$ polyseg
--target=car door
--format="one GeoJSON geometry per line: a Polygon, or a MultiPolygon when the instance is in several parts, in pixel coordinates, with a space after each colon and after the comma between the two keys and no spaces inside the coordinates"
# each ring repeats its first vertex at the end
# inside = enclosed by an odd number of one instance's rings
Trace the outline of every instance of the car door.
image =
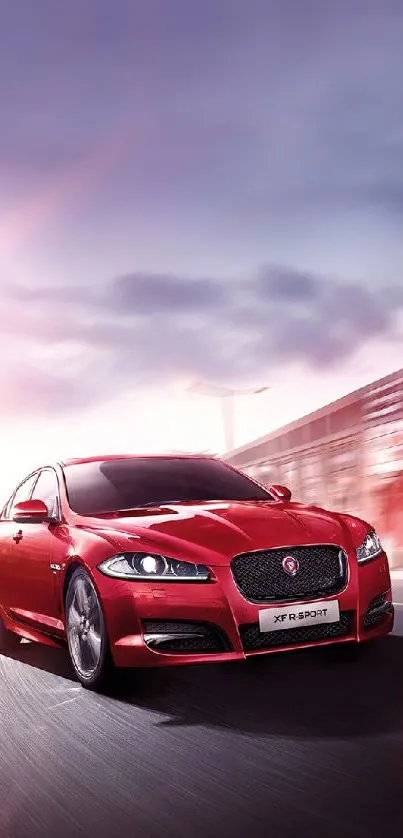
{"type": "MultiPolygon", "coordinates": [[[[51,566],[53,562],[61,562],[66,552],[66,541],[60,535],[60,499],[57,475],[53,467],[41,470],[29,494],[32,499],[40,499],[46,503],[52,521],[14,524],[10,545],[8,596],[8,609],[11,617],[34,628],[57,634],[62,628],[57,600],[54,574],[51,566]]],[[[22,499],[14,497],[13,506],[22,499]]]]}
{"type": "Polygon", "coordinates": [[[17,533],[19,528],[12,519],[12,509],[14,504],[24,501],[29,500],[34,485],[38,477],[38,472],[35,472],[21,482],[3,509],[0,521],[0,606],[6,613],[10,611],[10,608],[13,597],[12,589],[13,585],[13,566],[11,546],[15,544],[13,537],[18,539],[17,533]]]}

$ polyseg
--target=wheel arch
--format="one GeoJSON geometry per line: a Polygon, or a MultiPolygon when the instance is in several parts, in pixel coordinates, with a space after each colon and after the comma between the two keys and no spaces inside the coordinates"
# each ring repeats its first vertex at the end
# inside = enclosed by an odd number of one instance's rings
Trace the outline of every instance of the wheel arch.
{"type": "Polygon", "coordinates": [[[63,612],[65,612],[65,605],[67,593],[70,581],[72,577],[77,569],[81,568],[87,572],[89,571],[86,566],[78,556],[72,559],[68,566],[63,580],[62,597],[62,602],[63,612]]]}

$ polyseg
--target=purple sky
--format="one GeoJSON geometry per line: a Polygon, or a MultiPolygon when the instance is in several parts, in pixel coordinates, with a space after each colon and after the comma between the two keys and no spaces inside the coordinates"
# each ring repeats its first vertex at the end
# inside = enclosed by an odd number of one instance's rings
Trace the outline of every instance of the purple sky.
{"type": "Polygon", "coordinates": [[[403,3],[390,0],[247,0],[92,0],[35,0],[3,0],[0,11],[0,381],[2,421],[29,411],[42,416],[104,404],[106,397],[118,400],[129,388],[156,386],[192,376],[231,385],[259,384],[290,364],[317,371],[319,377],[353,365],[356,351],[368,340],[390,340],[390,364],[403,365],[400,312],[403,304],[403,3]]]}

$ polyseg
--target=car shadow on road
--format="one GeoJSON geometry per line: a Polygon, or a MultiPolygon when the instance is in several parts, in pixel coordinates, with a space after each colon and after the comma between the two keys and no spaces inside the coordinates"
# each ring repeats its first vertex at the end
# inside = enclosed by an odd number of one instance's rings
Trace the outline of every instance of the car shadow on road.
{"type": "Polygon", "coordinates": [[[127,674],[116,686],[114,698],[166,717],[156,723],[174,726],[201,726],[229,728],[245,733],[302,738],[349,738],[357,736],[391,734],[403,731],[403,637],[392,635],[362,647],[356,660],[338,659],[335,646],[257,657],[239,663],[152,670],[127,674]]]}
{"type": "MultiPolygon", "coordinates": [[[[359,648],[357,660],[343,660],[341,644],[308,650],[254,657],[243,662],[136,670],[117,670],[113,685],[106,696],[85,692],[97,712],[98,701],[119,702],[156,715],[155,724],[163,726],[194,726],[232,729],[242,734],[304,738],[345,738],[394,734],[403,732],[403,636],[391,635],[359,648]]],[[[3,656],[77,683],[66,651],[42,646],[32,643],[23,643],[13,652],[3,656]]]]}
{"type": "Polygon", "coordinates": [[[71,665],[67,651],[64,647],[54,648],[32,642],[23,642],[11,651],[1,650],[2,657],[17,661],[30,666],[40,671],[46,672],[68,680],[77,682],[74,671],[71,665]]]}

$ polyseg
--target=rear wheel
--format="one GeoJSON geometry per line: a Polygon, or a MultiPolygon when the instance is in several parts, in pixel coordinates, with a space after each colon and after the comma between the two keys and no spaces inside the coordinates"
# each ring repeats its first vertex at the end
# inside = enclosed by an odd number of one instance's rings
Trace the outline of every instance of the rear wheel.
{"type": "Polygon", "coordinates": [[[20,644],[20,636],[11,631],[7,629],[0,617],[0,652],[2,651],[7,652],[17,648],[20,644]]]}
{"type": "Polygon", "coordinates": [[[73,574],[68,587],[65,604],[67,641],[70,657],[76,676],[83,686],[89,689],[100,691],[107,686],[113,667],[105,623],[100,602],[94,586],[87,572],[82,568],[78,568],[73,574]]]}

